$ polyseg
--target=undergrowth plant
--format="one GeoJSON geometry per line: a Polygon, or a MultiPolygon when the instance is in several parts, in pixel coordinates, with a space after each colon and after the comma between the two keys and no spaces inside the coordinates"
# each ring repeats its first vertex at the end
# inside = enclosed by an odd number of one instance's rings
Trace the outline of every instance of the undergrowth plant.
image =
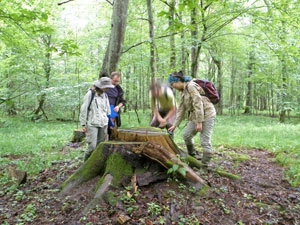
{"type": "MultiPolygon", "coordinates": [[[[37,173],[43,169],[51,167],[53,161],[71,160],[82,157],[82,152],[77,150],[71,151],[66,156],[62,150],[66,144],[70,142],[74,129],[78,128],[78,122],[44,121],[34,122],[18,117],[5,117],[0,119],[0,176],[0,184],[7,181],[5,169],[11,165],[15,165],[19,169],[24,170],[31,174],[37,173]]],[[[267,150],[275,154],[275,161],[286,168],[286,177],[293,186],[298,186],[300,183],[300,142],[298,141],[300,133],[300,121],[292,118],[287,120],[285,124],[278,123],[278,118],[274,118],[263,116],[247,116],[240,115],[236,116],[217,116],[213,132],[212,143],[215,150],[227,148],[258,149],[267,150]]],[[[151,112],[149,111],[137,111],[123,112],[122,117],[122,128],[133,127],[148,127],[151,119],[151,112]]],[[[187,121],[183,121],[175,131],[174,141],[178,144],[184,146],[182,135],[187,121]]],[[[196,147],[201,150],[199,134],[194,138],[196,147]]],[[[174,166],[168,173],[183,172],[174,166]]]]}
{"type": "Polygon", "coordinates": [[[79,157],[83,154],[80,150],[74,149],[74,151],[70,151],[67,155],[63,152],[63,148],[69,143],[72,137],[74,128],[75,130],[77,125],[78,124],[70,122],[65,123],[56,121],[52,122],[42,121],[44,122],[31,122],[22,118],[8,117],[4,119],[1,119],[0,134],[0,176],[0,185],[7,182],[6,170],[11,166],[16,166],[17,169],[26,171],[30,175],[36,174],[38,173],[46,168],[50,168],[54,162],[61,161],[67,161],[79,157]]]}

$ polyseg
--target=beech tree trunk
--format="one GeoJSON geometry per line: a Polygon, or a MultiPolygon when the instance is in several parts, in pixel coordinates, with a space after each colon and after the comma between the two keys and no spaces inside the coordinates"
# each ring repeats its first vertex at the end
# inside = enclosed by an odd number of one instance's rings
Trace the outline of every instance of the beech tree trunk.
{"type": "Polygon", "coordinates": [[[125,35],[127,19],[127,13],[129,0],[118,0],[113,2],[113,12],[111,22],[111,32],[109,41],[104,58],[101,71],[100,72],[99,77],[100,77],[102,73],[112,74],[111,73],[111,72],[116,71],[121,56],[123,45],[125,35]]]}
{"type": "Polygon", "coordinates": [[[151,76],[151,80],[155,80],[154,79],[156,72],[156,66],[155,49],[155,42],[154,25],[154,21],[152,11],[152,0],[147,0],[148,19],[149,25],[149,29],[150,47],[150,62],[151,76]]]}

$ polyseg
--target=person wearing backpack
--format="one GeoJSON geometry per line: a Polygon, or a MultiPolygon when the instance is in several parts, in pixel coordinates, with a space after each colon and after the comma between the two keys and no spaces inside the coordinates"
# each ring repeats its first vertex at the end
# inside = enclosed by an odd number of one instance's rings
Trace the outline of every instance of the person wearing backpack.
{"type": "MultiPolygon", "coordinates": [[[[150,102],[153,114],[153,118],[150,124],[150,126],[154,127],[158,127],[162,129],[165,128],[168,130],[173,124],[175,120],[176,114],[176,110],[175,97],[172,89],[166,84],[162,84],[159,82],[153,82],[150,86],[150,102]]],[[[171,132],[170,131],[169,135],[170,134],[173,139],[175,133],[171,132]]]]}
{"type": "Polygon", "coordinates": [[[83,99],[83,103],[81,106],[79,119],[81,124],[82,128],[86,135],[86,139],[88,146],[84,156],[84,161],[86,161],[90,156],[99,143],[106,140],[107,132],[107,127],[109,120],[108,116],[111,114],[109,101],[107,96],[105,92],[111,88],[115,87],[111,84],[111,79],[107,77],[103,77],[98,80],[94,82],[94,86],[86,93],[83,99]]]}
{"type": "Polygon", "coordinates": [[[215,108],[213,104],[207,96],[205,96],[205,92],[191,77],[185,76],[182,71],[171,74],[168,78],[168,81],[171,86],[181,92],[180,101],[175,121],[173,126],[168,129],[171,133],[179,126],[181,122],[184,118],[186,113],[188,114],[188,122],[186,128],[184,132],[183,137],[185,143],[189,154],[193,156],[198,158],[197,153],[194,146],[194,142],[193,138],[199,131],[200,135],[200,141],[203,151],[202,162],[205,168],[207,168],[213,154],[213,151],[211,143],[211,138],[213,131],[214,122],[216,117],[216,112],[215,108]]]}
{"type": "MultiPolygon", "coordinates": [[[[124,98],[123,99],[124,93],[124,92],[122,88],[119,84],[120,82],[121,76],[119,72],[112,72],[110,77],[112,81],[112,85],[114,85],[114,88],[109,89],[106,93],[109,99],[111,109],[112,113],[111,117],[112,123],[113,126],[108,126],[108,130],[109,140],[113,139],[112,138],[112,134],[111,129],[115,129],[121,126],[121,108],[125,106],[126,102],[124,98]]],[[[107,76],[106,74],[102,74],[101,76],[107,76]]]]}

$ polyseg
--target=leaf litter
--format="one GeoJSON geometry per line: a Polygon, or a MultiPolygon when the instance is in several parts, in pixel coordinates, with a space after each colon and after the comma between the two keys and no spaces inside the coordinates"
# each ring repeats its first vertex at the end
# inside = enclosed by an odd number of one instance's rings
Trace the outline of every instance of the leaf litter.
{"type": "Polygon", "coordinates": [[[239,181],[220,176],[216,173],[199,171],[202,177],[211,185],[207,192],[201,193],[185,182],[172,179],[157,182],[141,187],[134,187],[137,191],[133,193],[126,187],[116,188],[114,192],[117,201],[113,205],[104,200],[98,203],[95,207],[83,214],[84,209],[93,197],[96,180],[92,180],[82,185],[64,196],[59,195],[61,185],[82,164],[79,160],[75,161],[57,162],[53,164],[52,168],[40,172],[37,176],[28,178],[26,183],[22,185],[13,193],[9,192],[9,188],[4,187],[0,194],[0,224],[22,224],[41,225],[68,224],[72,225],[95,224],[128,224],[132,225],[145,224],[149,225],[154,224],[178,225],[191,224],[220,225],[218,224],[233,225],[257,225],[262,224],[293,225],[300,224],[300,188],[294,188],[284,179],[284,168],[275,163],[273,154],[267,151],[256,149],[249,150],[239,149],[226,149],[216,154],[211,166],[240,176],[239,181]]]}

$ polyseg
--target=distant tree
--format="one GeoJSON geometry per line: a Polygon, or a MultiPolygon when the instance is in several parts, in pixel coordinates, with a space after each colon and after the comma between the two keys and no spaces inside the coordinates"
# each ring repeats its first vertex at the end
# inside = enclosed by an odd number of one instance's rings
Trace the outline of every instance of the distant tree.
{"type": "Polygon", "coordinates": [[[151,74],[151,78],[153,81],[156,73],[156,66],[155,49],[155,39],[154,26],[154,22],[152,8],[152,0],[147,0],[148,19],[149,27],[150,48],[150,64],[151,74]]]}

